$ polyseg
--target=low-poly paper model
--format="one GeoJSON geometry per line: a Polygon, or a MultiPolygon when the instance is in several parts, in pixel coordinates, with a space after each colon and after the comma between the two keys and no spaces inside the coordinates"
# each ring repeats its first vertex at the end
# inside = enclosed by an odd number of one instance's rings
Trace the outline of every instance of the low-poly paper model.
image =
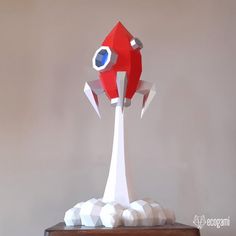
{"type": "Polygon", "coordinates": [[[122,225],[122,214],[124,209],[119,203],[113,202],[112,203],[108,203],[103,207],[101,211],[100,216],[102,223],[105,227],[116,227],[122,225]]]}
{"type": "Polygon", "coordinates": [[[164,212],[164,211],[161,206],[157,203],[153,202],[154,203],[150,203],[151,208],[152,206],[153,218],[153,224],[156,225],[164,225],[166,222],[167,218],[164,212]]]}
{"type": "Polygon", "coordinates": [[[102,225],[100,217],[100,213],[102,209],[102,208],[105,204],[100,200],[93,198],[84,203],[81,208],[80,215],[82,223],[82,225],[95,227],[96,226],[100,226],[102,225]]]}
{"type": "Polygon", "coordinates": [[[98,96],[104,92],[105,92],[111,103],[115,108],[115,121],[113,145],[112,155],[110,169],[108,178],[103,198],[103,202],[117,202],[124,206],[129,206],[130,203],[134,198],[131,185],[125,157],[124,142],[124,107],[127,107],[131,105],[131,100],[135,93],[137,92],[143,95],[142,116],[146,110],[155,94],[154,86],[151,83],[140,80],[140,76],[142,71],[141,55],[140,51],[143,46],[140,40],[132,36],[120,22],[119,22],[105,39],[100,48],[96,51],[92,61],[93,61],[93,68],[99,72],[100,79],[98,80],[87,82],[85,85],[84,91],[95,110],[100,118],[98,96]]]}
{"type": "Polygon", "coordinates": [[[168,218],[164,211],[156,201],[135,200],[133,193],[132,184],[130,180],[129,171],[125,154],[124,129],[124,110],[131,105],[131,101],[135,93],[140,93],[143,97],[141,116],[142,117],[150,104],[155,94],[155,87],[152,83],[140,80],[142,69],[141,50],[143,46],[142,42],[137,38],[133,37],[119,21],[108,35],[95,53],[92,60],[93,68],[99,72],[99,79],[85,83],[84,91],[88,99],[98,115],[101,119],[98,96],[105,93],[113,107],[115,107],[115,118],[114,133],[112,153],[109,173],[103,197],[101,200],[91,199],[84,203],[79,203],[77,207],[81,208],[77,222],[73,214],[66,213],[65,218],[66,225],[77,224],[81,220],[81,224],[87,226],[96,226],[103,225],[106,227],[116,227],[121,225],[128,226],[146,226],[161,225],[167,222],[173,223],[175,219],[174,215],[167,211],[168,218]]]}
{"type": "Polygon", "coordinates": [[[125,209],[123,212],[122,217],[123,225],[126,226],[138,226],[139,222],[138,221],[139,219],[137,211],[133,209],[125,209]]]}
{"type": "Polygon", "coordinates": [[[119,203],[113,202],[105,204],[100,200],[93,198],[84,203],[85,202],[81,202],[77,204],[72,208],[66,211],[65,215],[64,220],[67,226],[83,225],[91,227],[102,226],[111,228],[121,226],[151,226],[167,224],[171,224],[175,223],[175,217],[174,212],[168,209],[162,207],[156,202],[151,199],[147,201],[143,200],[139,200],[135,201],[130,204],[129,208],[122,207],[119,203]]]}
{"type": "Polygon", "coordinates": [[[176,219],[175,216],[174,212],[170,209],[169,208],[165,208],[163,209],[166,217],[166,223],[169,224],[174,224],[176,219]]]}
{"type": "Polygon", "coordinates": [[[64,219],[64,221],[66,224],[68,226],[81,225],[80,210],[81,209],[77,208],[74,207],[66,211],[64,219]]]}
{"type": "Polygon", "coordinates": [[[147,202],[143,200],[139,200],[134,202],[133,201],[130,205],[130,208],[136,210],[136,211],[138,214],[138,225],[143,226],[152,226],[154,225],[153,218],[154,220],[152,208],[150,204],[147,202]]]}

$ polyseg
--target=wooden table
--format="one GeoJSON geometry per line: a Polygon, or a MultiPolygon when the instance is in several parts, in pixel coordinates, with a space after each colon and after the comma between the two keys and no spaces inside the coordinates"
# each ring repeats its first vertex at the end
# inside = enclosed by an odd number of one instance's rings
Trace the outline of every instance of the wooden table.
{"type": "Polygon", "coordinates": [[[67,227],[64,223],[60,223],[56,225],[45,230],[45,236],[93,236],[110,236],[114,235],[119,236],[126,236],[124,235],[133,236],[200,236],[200,232],[197,228],[190,226],[178,223],[171,225],[167,225],[151,227],[120,227],[116,228],[94,227],[87,227],[83,226],[67,227]]]}

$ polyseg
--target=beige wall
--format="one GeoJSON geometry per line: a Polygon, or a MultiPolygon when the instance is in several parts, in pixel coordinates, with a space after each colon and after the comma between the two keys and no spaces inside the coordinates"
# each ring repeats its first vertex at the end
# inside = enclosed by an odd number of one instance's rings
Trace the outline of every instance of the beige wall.
{"type": "Polygon", "coordinates": [[[134,186],[138,197],[148,196],[158,200],[164,205],[175,209],[178,221],[191,224],[195,213],[216,218],[231,217],[231,227],[220,230],[204,227],[201,235],[235,235],[236,231],[235,223],[236,211],[235,202],[236,132],[236,110],[235,106],[236,92],[236,1],[191,1],[187,0],[137,1],[65,1],[15,1],[1,0],[0,5],[0,199],[0,235],[18,236],[23,235],[42,235],[45,228],[62,220],[65,210],[81,200],[102,196],[108,172],[112,144],[114,113],[105,96],[100,100],[103,119],[99,120],[83,94],[84,81],[96,79],[98,74],[91,68],[91,57],[106,35],[118,20],[122,21],[132,34],[141,38],[144,44],[143,55],[143,71],[142,78],[156,83],[158,94],[144,118],[139,120],[141,98],[138,96],[133,99],[133,105],[126,112],[126,130],[127,156],[132,163],[134,186]]]}

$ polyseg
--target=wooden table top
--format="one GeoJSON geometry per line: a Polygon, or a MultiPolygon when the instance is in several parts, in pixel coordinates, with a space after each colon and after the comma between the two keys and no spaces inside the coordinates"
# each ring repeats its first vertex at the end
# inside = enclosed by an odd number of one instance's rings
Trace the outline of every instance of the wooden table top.
{"type": "Polygon", "coordinates": [[[64,223],[60,223],[56,225],[49,228],[45,230],[45,236],[87,236],[91,235],[102,236],[114,235],[119,236],[117,235],[144,236],[200,236],[200,230],[195,227],[177,223],[170,225],[157,226],[149,227],[119,227],[115,228],[97,227],[91,227],[79,226],[67,227],[64,223]]]}

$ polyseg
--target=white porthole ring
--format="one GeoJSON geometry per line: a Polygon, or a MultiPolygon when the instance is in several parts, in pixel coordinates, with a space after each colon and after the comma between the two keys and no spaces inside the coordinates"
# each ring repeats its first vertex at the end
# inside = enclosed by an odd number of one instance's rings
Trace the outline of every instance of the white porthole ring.
{"type": "Polygon", "coordinates": [[[97,49],[93,57],[92,62],[93,68],[97,71],[101,72],[109,70],[115,64],[117,60],[117,55],[110,47],[106,46],[102,46],[98,49],[97,49]]]}

